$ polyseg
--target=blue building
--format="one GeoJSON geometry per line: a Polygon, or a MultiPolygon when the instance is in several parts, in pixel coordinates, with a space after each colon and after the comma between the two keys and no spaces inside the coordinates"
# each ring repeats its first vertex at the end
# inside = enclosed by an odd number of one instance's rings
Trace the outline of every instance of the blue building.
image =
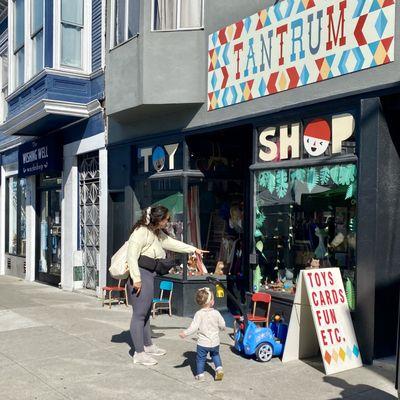
{"type": "Polygon", "coordinates": [[[99,265],[105,265],[106,233],[100,226],[101,219],[106,223],[107,205],[106,191],[100,192],[101,185],[106,185],[107,158],[105,147],[105,121],[102,103],[104,99],[104,6],[101,0],[11,0],[0,2],[0,22],[1,101],[0,150],[2,154],[0,210],[1,225],[0,274],[10,274],[59,286],[70,290],[83,287],[94,290],[105,280],[104,272],[99,271],[99,265]]]}

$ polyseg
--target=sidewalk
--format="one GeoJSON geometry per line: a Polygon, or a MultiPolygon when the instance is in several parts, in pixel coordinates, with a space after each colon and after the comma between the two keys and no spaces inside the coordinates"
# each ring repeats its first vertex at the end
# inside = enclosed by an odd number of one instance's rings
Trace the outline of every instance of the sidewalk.
{"type": "Polygon", "coordinates": [[[102,308],[99,299],[78,293],[71,293],[36,283],[27,283],[16,278],[0,276],[0,391],[2,399],[30,399],[47,400],[70,399],[77,400],[130,399],[202,399],[228,399],[327,400],[341,399],[364,400],[397,400],[394,384],[395,367],[392,360],[376,362],[373,367],[366,367],[327,377],[322,373],[322,363],[318,360],[309,363],[297,362],[282,364],[279,358],[265,364],[241,357],[232,351],[232,341],[229,337],[230,329],[222,335],[221,352],[226,376],[222,382],[214,382],[212,378],[212,368],[207,368],[207,381],[203,383],[194,382],[193,375],[195,352],[195,343],[193,339],[180,340],[177,333],[189,324],[190,319],[161,315],[152,320],[153,331],[163,335],[155,342],[168,350],[168,355],[160,358],[157,367],[134,366],[130,353],[129,336],[130,310],[123,305],[102,308]]]}

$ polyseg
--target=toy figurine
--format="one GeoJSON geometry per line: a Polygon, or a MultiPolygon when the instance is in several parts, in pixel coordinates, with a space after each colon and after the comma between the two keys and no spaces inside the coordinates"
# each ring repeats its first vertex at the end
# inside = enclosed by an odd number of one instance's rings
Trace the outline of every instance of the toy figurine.
{"type": "Polygon", "coordinates": [[[292,269],[286,268],[285,271],[285,277],[283,283],[283,287],[284,289],[289,290],[293,288],[293,286],[294,270],[292,269]]]}

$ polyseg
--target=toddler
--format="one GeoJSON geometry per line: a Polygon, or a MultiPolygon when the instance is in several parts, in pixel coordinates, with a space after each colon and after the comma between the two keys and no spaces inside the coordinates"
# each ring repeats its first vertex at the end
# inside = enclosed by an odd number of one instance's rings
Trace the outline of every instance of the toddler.
{"type": "Polygon", "coordinates": [[[195,315],[188,329],[179,334],[182,339],[197,332],[198,333],[197,352],[196,360],[197,370],[196,380],[201,381],[205,380],[204,372],[207,355],[209,353],[215,365],[215,380],[222,380],[223,376],[223,370],[219,350],[220,339],[219,338],[219,330],[225,330],[225,322],[221,314],[213,308],[214,304],[214,295],[208,287],[198,289],[196,296],[196,302],[201,308],[195,315]]]}

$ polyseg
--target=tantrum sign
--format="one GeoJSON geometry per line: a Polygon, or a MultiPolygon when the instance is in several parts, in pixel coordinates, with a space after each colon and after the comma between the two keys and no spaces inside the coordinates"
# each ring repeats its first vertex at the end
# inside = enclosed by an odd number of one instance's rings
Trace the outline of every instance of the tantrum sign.
{"type": "Polygon", "coordinates": [[[394,61],[395,0],[282,0],[272,6],[209,35],[208,56],[208,107],[209,111],[339,76],[389,63],[394,61]]]}

